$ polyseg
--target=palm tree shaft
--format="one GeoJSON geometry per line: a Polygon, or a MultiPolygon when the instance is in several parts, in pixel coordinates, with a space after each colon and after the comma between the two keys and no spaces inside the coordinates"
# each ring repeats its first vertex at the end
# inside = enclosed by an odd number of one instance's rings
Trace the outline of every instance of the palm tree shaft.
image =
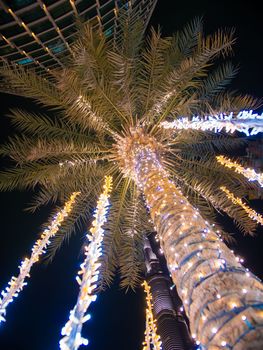
{"type": "Polygon", "coordinates": [[[262,307],[263,293],[263,287],[256,277],[249,273],[239,264],[234,255],[220,239],[209,225],[169,179],[156,152],[150,147],[143,145],[134,150],[135,177],[138,185],[143,191],[153,221],[160,236],[161,246],[167,259],[168,267],[177,286],[189,319],[193,337],[203,345],[204,349],[220,349],[224,346],[234,350],[262,349],[263,329],[262,307]]]}

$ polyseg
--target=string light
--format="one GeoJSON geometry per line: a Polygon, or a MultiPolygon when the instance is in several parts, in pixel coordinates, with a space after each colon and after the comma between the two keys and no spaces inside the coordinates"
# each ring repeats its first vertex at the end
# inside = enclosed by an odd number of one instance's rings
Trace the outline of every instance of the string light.
{"type": "Polygon", "coordinates": [[[75,108],[77,107],[82,114],[86,114],[92,118],[90,119],[93,123],[93,125],[97,124],[101,125],[99,126],[104,129],[106,126],[106,125],[102,120],[102,119],[97,116],[92,110],[92,107],[88,100],[83,96],[81,95],[79,95],[76,100],[74,104],[75,108]]]}
{"type": "Polygon", "coordinates": [[[233,133],[236,131],[244,133],[248,136],[255,135],[263,131],[263,113],[260,115],[251,111],[242,111],[236,116],[232,113],[228,114],[230,115],[222,114],[202,117],[196,116],[189,118],[183,117],[170,122],[165,121],[161,123],[161,126],[166,129],[174,129],[181,130],[190,129],[206,131],[210,131],[219,132],[224,129],[227,133],[233,133]]]}
{"type": "Polygon", "coordinates": [[[99,277],[99,268],[101,264],[98,262],[102,252],[102,247],[101,247],[104,235],[103,225],[105,224],[109,205],[109,195],[112,189],[112,176],[106,176],[103,191],[98,200],[93,222],[88,234],[86,236],[89,242],[89,245],[85,246],[85,259],[81,266],[76,279],[80,287],[78,298],[73,310],[71,310],[69,319],[60,333],[64,336],[60,341],[60,350],[77,350],[80,345],[87,345],[89,341],[81,336],[81,332],[83,323],[90,319],[90,315],[86,313],[90,303],[96,300],[96,296],[95,291],[97,287],[96,283],[99,277]]]}
{"type": "Polygon", "coordinates": [[[143,288],[144,286],[144,291],[146,294],[146,301],[147,305],[146,312],[146,320],[145,339],[143,343],[143,350],[151,350],[149,349],[157,350],[161,350],[162,348],[162,344],[160,338],[161,337],[157,334],[157,330],[156,321],[154,318],[153,313],[152,299],[151,288],[145,280],[142,284],[143,288]]]}
{"type": "Polygon", "coordinates": [[[220,189],[226,194],[228,199],[230,199],[233,203],[242,207],[251,219],[262,225],[263,225],[263,219],[262,215],[258,214],[255,210],[251,209],[248,205],[243,202],[241,198],[234,196],[234,194],[228,190],[225,186],[221,186],[220,189]]]}
{"type": "Polygon", "coordinates": [[[57,232],[61,224],[71,211],[76,198],[81,192],[74,192],[71,196],[69,200],[65,203],[64,208],[55,215],[52,221],[50,226],[44,230],[40,237],[33,246],[32,251],[30,258],[25,258],[21,263],[19,267],[20,272],[18,276],[16,277],[13,276],[9,282],[7,287],[1,292],[2,298],[0,301],[0,322],[5,320],[6,309],[9,303],[13,301],[13,298],[18,296],[19,293],[27,283],[25,282],[25,278],[30,277],[30,270],[34,263],[38,261],[40,256],[46,252],[46,247],[50,244],[50,240],[57,232]]]}
{"type": "Polygon", "coordinates": [[[245,168],[240,164],[225,157],[221,155],[219,156],[216,157],[216,158],[218,162],[226,167],[231,169],[234,168],[234,171],[244,176],[250,181],[256,181],[261,185],[259,186],[263,187],[263,174],[261,173],[256,173],[254,169],[249,168],[245,168]]]}

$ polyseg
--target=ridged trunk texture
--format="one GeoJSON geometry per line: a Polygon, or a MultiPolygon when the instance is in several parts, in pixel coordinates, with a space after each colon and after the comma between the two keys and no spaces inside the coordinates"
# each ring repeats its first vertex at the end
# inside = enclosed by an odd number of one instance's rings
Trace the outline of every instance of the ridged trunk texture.
{"type": "Polygon", "coordinates": [[[211,350],[222,349],[245,350],[263,350],[263,286],[257,277],[250,273],[239,263],[234,255],[222,241],[209,225],[169,179],[156,152],[150,147],[137,143],[133,151],[135,180],[144,194],[155,227],[160,237],[161,247],[164,253],[174,282],[177,286],[179,295],[183,301],[185,309],[190,321],[191,333],[196,340],[201,343],[203,349],[211,350]]]}

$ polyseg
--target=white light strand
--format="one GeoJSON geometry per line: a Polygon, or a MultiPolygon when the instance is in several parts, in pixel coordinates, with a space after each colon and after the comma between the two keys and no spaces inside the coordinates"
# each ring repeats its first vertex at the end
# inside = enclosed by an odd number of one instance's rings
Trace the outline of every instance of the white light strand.
{"type": "Polygon", "coordinates": [[[189,129],[207,131],[219,132],[223,130],[229,133],[233,133],[236,131],[244,133],[248,136],[255,135],[263,131],[263,113],[260,115],[251,111],[243,111],[239,112],[235,117],[233,113],[231,113],[228,115],[222,113],[218,115],[208,116],[203,117],[195,116],[191,118],[183,117],[170,122],[165,121],[161,123],[161,126],[166,129],[171,129],[184,130],[189,129]]]}
{"type": "Polygon", "coordinates": [[[92,106],[91,105],[87,99],[81,95],[79,95],[73,105],[76,108],[83,114],[85,114],[90,117],[90,122],[92,122],[93,128],[96,124],[96,127],[100,126],[101,130],[105,129],[106,128],[107,129],[106,125],[101,118],[96,115],[92,110],[92,106]]]}
{"type": "Polygon", "coordinates": [[[256,181],[261,185],[259,186],[263,187],[263,173],[256,173],[254,169],[249,168],[245,168],[240,164],[225,157],[221,155],[216,157],[217,161],[221,164],[228,168],[232,169],[233,168],[235,172],[236,172],[243,175],[245,177],[250,181],[256,181]]]}
{"type": "Polygon", "coordinates": [[[88,246],[85,246],[85,259],[81,266],[81,268],[76,277],[76,279],[80,286],[80,289],[77,302],[74,307],[70,312],[70,316],[68,321],[62,329],[61,333],[64,337],[60,341],[60,350],[77,350],[80,345],[87,345],[89,341],[81,336],[82,325],[90,319],[90,315],[86,313],[88,308],[92,301],[95,301],[97,296],[93,293],[97,286],[96,282],[97,282],[99,275],[99,268],[101,264],[98,261],[102,253],[101,245],[103,240],[104,234],[103,224],[107,221],[106,216],[108,211],[109,201],[109,194],[112,188],[112,176],[106,176],[105,183],[103,187],[104,191],[99,198],[94,216],[94,220],[89,234],[85,235],[90,242],[88,246]]]}
{"type": "Polygon", "coordinates": [[[85,112],[93,118],[93,120],[98,122],[99,121],[95,113],[92,112],[91,104],[81,95],[79,95],[76,101],[77,106],[83,111],[85,112]]]}
{"type": "Polygon", "coordinates": [[[1,292],[2,298],[0,298],[0,323],[5,320],[6,309],[8,304],[12,302],[14,297],[17,297],[19,293],[27,283],[25,279],[30,276],[30,271],[33,264],[39,260],[40,255],[45,254],[47,246],[50,244],[50,240],[57,232],[61,224],[71,211],[76,198],[81,192],[74,192],[71,196],[69,200],[65,203],[64,208],[56,214],[52,221],[50,226],[44,230],[40,237],[35,243],[32,249],[31,258],[25,258],[21,263],[19,267],[20,272],[18,277],[13,276],[9,282],[7,287],[1,292]]]}

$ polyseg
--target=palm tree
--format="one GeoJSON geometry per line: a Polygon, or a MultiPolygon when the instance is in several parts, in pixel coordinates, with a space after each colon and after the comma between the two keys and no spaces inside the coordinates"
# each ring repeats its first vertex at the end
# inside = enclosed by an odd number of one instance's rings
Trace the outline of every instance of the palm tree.
{"type": "Polygon", "coordinates": [[[66,70],[53,72],[50,81],[16,65],[5,65],[1,73],[14,92],[33,99],[52,112],[32,113],[17,109],[11,112],[11,120],[21,135],[16,135],[1,147],[1,154],[10,157],[15,166],[0,173],[0,190],[36,188],[37,193],[30,207],[32,211],[47,203],[66,199],[73,191],[80,191],[73,213],[54,240],[50,254],[51,258],[66,238],[77,228],[87,223],[105,175],[112,175],[114,180],[110,214],[104,239],[101,289],[110,284],[117,268],[121,272],[121,287],[134,289],[141,280],[143,265],[143,233],[155,228],[159,235],[161,246],[189,318],[193,337],[206,349],[261,349],[263,344],[262,321],[263,287],[256,277],[246,271],[218,235],[216,226],[209,224],[215,217],[215,210],[226,212],[244,233],[253,233],[256,225],[243,208],[234,204],[219,187],[223,186],[241,197],[250,185],[243,179],[242,175],[220,165],[214,156],[237,148],[244,143],[242,139],[226,134],[189,128],[174,130],[164,128],[161,122],[177,120],[181,116],[190,117],[194,115],[204,116],[233,112],[233,119],[242,108],[250,109],[258,105],[251,96],[241,96],[224,89],[237,72],[230,62],[221,63],[231,52],[234,41],[233,31],[217,31],[214,35],[204,36],[201,19],[196,19],[171,37],[163,38],[159,30],[151,29],[149,36],[143,41],[142,26],[130,12],[122,20],[122,32],[118,42],[114,44],[87,25],[80,29],[79,36],[72,48],[73,53],[66,70]]]}

